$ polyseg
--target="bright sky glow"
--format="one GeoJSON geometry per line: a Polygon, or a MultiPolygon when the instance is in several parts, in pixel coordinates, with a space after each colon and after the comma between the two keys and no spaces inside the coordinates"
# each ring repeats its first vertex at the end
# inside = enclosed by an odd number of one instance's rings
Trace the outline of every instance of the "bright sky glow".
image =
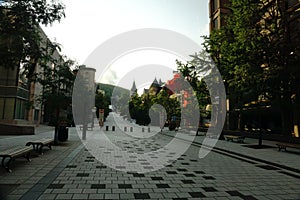
{"type": "MultiPolygon", "coordinates": [[[[137,29],[146,28],[158,28],[171,30],[183,34],[196,42],[200,45],[202,42],[201,36],[208,34],[209,21],[208,10],[208,0],[113,0],[88,0],[84,1],[74,0],[62,0],[66,7],[66,18],[59,23],[56,23],[51,26],[43,28],[50,39],[57,42],[62,45],[62,53],[68,57],[75,60],[80,64],[83,64],[90,53],[105,41],[121,33],[137,29]]],[[[148,56],[140,54],[133,59],[132,55],[128,55],[115,62],[111,67],[112,72],[110,75],[116,74],[116,78],[107,76],[102,82],[115,83],[125,74],[139,65],[152,64],[147,58],[155,58],[154,64],[159,63],[167,66],[176,69],[175,59],[174,55],[159,54],[151,52],[151,56],[148,51],[148,56]]]]}
{"type": "Polygon", "coordinates": [[[134,82],[135,80],[137,88],[148,88],[153,82],[154,78],[160,79],[164,82],[173,78],[173,70],[176,70],[176,59],[183,61],[185,61],[184,59],[170,53],[161,51],[153,50],[141,50],[143,51],[138,51],[127,54],[118,59],[114,62],[108,68],[104,73],[97,81],[102,82],[113,84],[126,88],[131,88],[133,80],[134,82]],[[165,68],[158,71],[157,68],[161,67],[160,66],[165,68]],[[150,70],[144,70],[147,66],[150,70]],[[146,72],[138,74],[142,70],[146,72]],[[123,66],[127,66],[126,68],[123,66]]]}

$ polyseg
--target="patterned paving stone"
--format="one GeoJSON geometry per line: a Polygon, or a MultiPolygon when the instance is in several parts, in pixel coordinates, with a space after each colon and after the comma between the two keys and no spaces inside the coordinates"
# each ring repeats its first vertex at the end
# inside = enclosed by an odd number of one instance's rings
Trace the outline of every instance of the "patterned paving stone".
{"type": "Polygon", "coordinates": [[[201,171],[194,171],[194,173],[199,174],[205,174],[205,172],[201,171]]]}
{"type": "Polygon", "coordinates": [[[192,180],[180,180],[185,184],[194,184],[196,183],[192,180]]]}
{"type": "Polygon", "coordinates": [[[78,166],[76,165],[67,165],[66,168],[76,168],[78,166]]]}
{"type": "Polygon", "coordinates": [[[156,184],[157,188],[169,188],[171,187],[167,184],[156,184]]]}
{"type": "Polygon", "coordinates": [[[170,174],[177,174],[177,172],[175,171],[168,171],[165,173],[170,174]]]}
{"type": "Polygon", "coordinates": [[[148,193],[135,193],[134,195],[135,199],[150,199],[150,197],[148,193]]]}
{"type": "Polygon", "coordinates": [[[216,192],[217,190],[213,187],[202,187],[202,189],[206,192],[216,192]]]}
{"type": "Polygon", "coordinates": [[[184,168],[178,168],[177,171],[182,172],[187,172],[188,170],[184,168]]]}
{"type": "Polygon", "coordinates": [[[51,189],[60,189],[64,187],[64,184],[51,184],[46,188],[51,189]]]}
{"type": "Polygon", "coordinates": [[[163,177],[152,177],[150,178],[154,181],[157,181],[164,180],[163,177]]]}
{"type": "Polygon", "coordinates": [[[132,188],[132,185],[130,184],[118,184],[118,188],[125,189],[132,188]]]}
{"type": "Polygon", "coordinates": [[[193,174],[189,173],[185,173],[184,176],[189,177],[197,177],[193,174]]]}
{"type": "Polygon", "coordinates": [[[133,173],[133,175],[132,173],[133,177],[145,177],[145,175],[140,173],[133,173]]]}
{"type": "Polygon", "coordinates": [[[215,178],[211,176],[203,176],[204,179],[209,180],[215,180],[215,178]]]}
{"type": "Polygon", "coordinates": [[[92,184],[90,188],[93,189],[106,189],[106,184],[92,184]]]}
{"type": "MultiPolygon", "coordinates": [[[[171,162],[166,167],[156,171],[147,173],[139,173],[136,169],[129,173],[122,171],[124,163],[128,165],[138,162],[147,167],[151,166],[151,162],[133,155],[127,160],[122,156],[115,156],[113,149],[107,149],[103,152],[108,152],[115,158],[121,161],[118,170],[106,166],[88,151],[83,148],[71,159],[67,159],[73,150],[71,149],[63,154],[55,151],[55,147],[42,157],[34,158],[40,162],[34,166],[39,170],[33,172],[31,168],[26,170],[27,165],[15,170],[15,174],[0,174],[0,181],[5,180],[9,184],[21,183],[9,196],[16,198],[28,191],[34,192],[34,185],[45,184],[44,176],[53,177],[44,190],[38,195],[37,199],[135,199],[230,199],[288,199],[295,200],[300,199],[300,186],[299,181],[300,173],[268,163],[264,163],[256,160],[244,161],[247,157],[236,158],[236,154],[225,155],[230,151],[238,150],[235,152],[258,157],[268,151],[270,157],[280,160],[278,150],[270,148],[264,151],[242,147],[241,144],[229,143],[221,140],[216,149],[202,159],[198,159],[199,146],[193,145],[177,161],[171,162]],[[46,165],[42,164],[50,158],[45,156],[55,157],[62,155],[59,161],[53,160],[46,165]],[[227,151],[217,152],[219,147],[227,148],[227,151]],[[31,173],[23,182],[20,177],[26,177],[27,173],[31,173]],[[59,162],[65,160],[63,165],[57,167],[59,162]],[[53,176],[53,171],[62,170],[53,176]],[[41,169],[48,169],[41,174],[41,169]]],[[[131,139],[116,132],[107,136],[116,144],[120,144],[136,153],[150,152],[152,158],[157,157],[152,150],[161,148],[170,141],[169,137],[159,134],[148,140],[131,139]]],[[[58,147],[60,151],[67,147],[58,147]]],[[[175,154],[167,154],[170,156],[175,154]]]]}
{"type": "Polygon", "coordinates": [[[89,173],[77,173],[77,175],[75,176],[80,177],[88,177],[89,175],[89,173]]]}
{"type": "Polygon", "coordinates": [[[189,192],[190,196],[194,198],[201,198],[206,197],[203,193],[199,192],[189,192]]]}

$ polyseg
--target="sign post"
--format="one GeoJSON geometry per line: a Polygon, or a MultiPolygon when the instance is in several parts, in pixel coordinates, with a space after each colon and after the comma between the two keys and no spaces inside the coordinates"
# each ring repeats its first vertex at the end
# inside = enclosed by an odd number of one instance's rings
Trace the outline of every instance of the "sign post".
{"type": "Polygon", "coordinates": [[[164,112],[160,112],[160,128],[162,133],[163,127],[164,129],[165,122],[166,118],[165,120],[166,117],[164,112]]]}
{"type": "Polygon", "coordinates": [[[99,126],[102,127],[103,127],[104,123],[104,109],[99,109],[99,126]]]}

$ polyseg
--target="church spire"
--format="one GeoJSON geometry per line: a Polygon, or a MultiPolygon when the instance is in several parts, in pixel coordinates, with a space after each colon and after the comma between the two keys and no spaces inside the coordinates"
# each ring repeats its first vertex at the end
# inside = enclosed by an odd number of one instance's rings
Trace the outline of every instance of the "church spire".
{"type": "Polygon", "coordinates": [[[130,96],[132,96],[136,94],[137,92],[137,90],[136,85],[134,80],[133,83],[133,84],[130,91],[130,96]]]}

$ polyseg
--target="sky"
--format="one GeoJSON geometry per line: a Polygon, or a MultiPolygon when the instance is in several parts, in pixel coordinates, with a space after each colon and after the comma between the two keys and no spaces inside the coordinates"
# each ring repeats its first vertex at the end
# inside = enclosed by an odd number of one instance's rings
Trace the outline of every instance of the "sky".
{"type": "MultiPolygon", "coordinates": [[[[184,35],[195,42],[200,45],[202,42],[201,35],[208,35],[209,20],[208,11],[208,0],[87,0],[83,1],[75,0],[61,0],[66,7],[66,17],[59,22],[55,22],[53,25],[43,28],[45,32],[51,40],[61,44],[62,50],[62,54],[66,55],[68,58],[76,60],[79,64],[85,64],[88,57],[94,50],[106,41],[117,35],[130,31],[138,29],[153,28],[165,29],[177,32],[184,35]]],[[[152,63],[145,58],[152,57],[154,64],[168,65],[171,69],[176,69],[175,61],[176,56],[170,54],[166,56],[165,52],[156,53],[151,51],[144,51],[144,53],[138,51],[136,56],[130,55],[122,56],[117,60],[113,61],[109,66],[105,66],[105,70],[100,75],[98,67],[90,66],[88,67],[95,67],[97,71],[96,79],[101,82],[115,84],[131,70],[138,65],[148,65],[152,63]]],[[[145,83],[137,83],[137,85],[145,85],[145,83]]],[[[131,79],[137,80],[133,76],[131,79]]],[[[157,78],[161,78],[159,74],[157,78]]]]}

